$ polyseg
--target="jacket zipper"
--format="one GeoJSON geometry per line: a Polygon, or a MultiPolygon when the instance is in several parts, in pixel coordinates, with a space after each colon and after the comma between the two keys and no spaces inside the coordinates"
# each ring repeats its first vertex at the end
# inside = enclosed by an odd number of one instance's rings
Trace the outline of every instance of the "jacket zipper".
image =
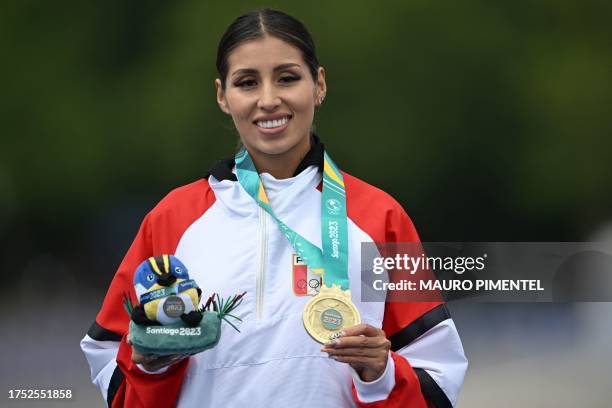
{"type": "Polygon", "coordinates": [[[263,307],[264,295],[265,268],[267,255],[267,244],[266,221],[266,213],[263,208],[259,207],[260,227],[260,259],[259,268],[256,279],[256,320],[261,320],[263,307]]]}

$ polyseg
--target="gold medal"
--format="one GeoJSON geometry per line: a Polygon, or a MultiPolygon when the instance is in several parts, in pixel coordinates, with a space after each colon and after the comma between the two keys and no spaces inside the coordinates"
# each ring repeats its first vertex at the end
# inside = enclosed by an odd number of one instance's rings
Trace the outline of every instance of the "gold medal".
{"type": "Polygon", "coordinates": [[[327,343],[340,331],[344,328],[361,323],[359,312],[351,300],[350,294],[350,290],[343,291],[340,287],[335,285],[331,288],[323,285],[319,294],[315,296],[306,304],[303,314],[303,323],[308,333],[317,341],[321,343],[327,343]]]}

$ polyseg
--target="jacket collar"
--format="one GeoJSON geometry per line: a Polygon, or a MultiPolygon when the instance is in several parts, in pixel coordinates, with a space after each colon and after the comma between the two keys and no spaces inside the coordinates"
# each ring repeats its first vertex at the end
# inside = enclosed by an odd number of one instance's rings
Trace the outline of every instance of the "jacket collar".
{"type": "MultiPolygon", "coordinates": [[[[301,173],[310,166],[314,165],[318,167],[320,173],[323,171],[323,158],[324,146],[317,135],[313,133],[311,140],[311,147],[310,149],[298,166],[295,172],[294,177],[301,173]]],[[[211,175],[219,181],[228,180],[237,181],[236,175],[232,171],[235,164],[233,156],[219,161],[208,171],[204,178],[207,178],[211,175]]]]}

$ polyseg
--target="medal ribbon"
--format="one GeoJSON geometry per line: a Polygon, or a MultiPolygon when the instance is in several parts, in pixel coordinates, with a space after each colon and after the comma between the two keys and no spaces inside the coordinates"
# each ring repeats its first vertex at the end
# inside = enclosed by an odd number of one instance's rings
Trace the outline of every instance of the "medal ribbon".
{"type": "Polygon", "coordinates": [[[247,193],[276,221],[280,229],[296,252],[315,273],[323,274],[323,284],[327,286],[338,285],[343,290],[349,290],[348,267],[348,241],[346,203],[346,197],[343,176],[326,152],[324,154],[323,186],[322,191],[321,210],[322,250],[293,230],[280,220],[274,213],[254,164],[247,150],[244,148],[235,155],[236,172],[238,180],[247,193]]]}

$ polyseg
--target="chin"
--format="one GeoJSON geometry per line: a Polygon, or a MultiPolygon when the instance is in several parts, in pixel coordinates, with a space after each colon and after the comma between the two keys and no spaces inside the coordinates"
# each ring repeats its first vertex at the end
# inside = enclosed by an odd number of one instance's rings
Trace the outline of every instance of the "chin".
{"type": "Polygon", "coordinates": [[[252,142],[244,145],[263,154],[276,156],[284,154],[289,152],[303,143],[302,138],[280,134],[278,135],[265,135],[263,138],[261,135],[257,135],[252,142]]]}
{"type": "Polygon", "coordinates": [[[260,141],[253,146],[253,148],[263,154],[274,156],[282,155],[290,151],[300,143],[291,143],[289,140],[280,140],[272,140],[260,141]]]}

